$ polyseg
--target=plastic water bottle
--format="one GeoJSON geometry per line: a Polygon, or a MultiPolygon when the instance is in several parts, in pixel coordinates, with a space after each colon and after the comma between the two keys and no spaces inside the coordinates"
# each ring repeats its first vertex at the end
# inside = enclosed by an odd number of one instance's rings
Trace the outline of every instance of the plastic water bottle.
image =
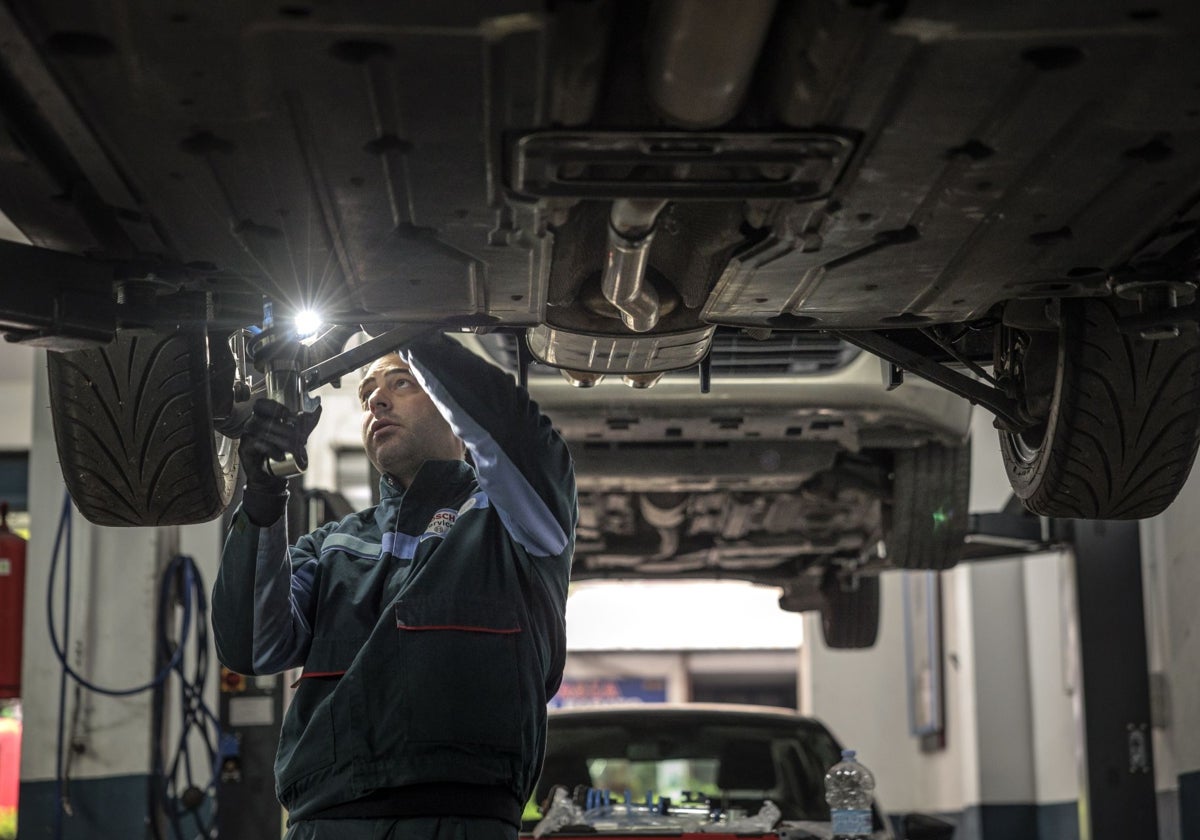
{"type": "Polygon", "coordinates": [[[872,833],[872,804],[875,781],[872,773],[856,759],[856,750],[842,750],[842,760],[831,767],[825,776],[825,796],[831,811],[832,833],[835,840],[853,840],[870,837],[872,833]]]}

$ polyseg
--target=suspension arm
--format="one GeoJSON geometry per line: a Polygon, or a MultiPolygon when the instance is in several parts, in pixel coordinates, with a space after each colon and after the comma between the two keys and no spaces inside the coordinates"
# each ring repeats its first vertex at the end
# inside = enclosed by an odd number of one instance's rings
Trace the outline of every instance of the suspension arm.
{"type": "Polygon", "coordinates": [[[996,418],[997,426],[1015,434],[1036,425],[1036,420],[1029,415],[1021,401],[1000,390],[935,361],[877,332],[869,331],[829,331],[833,335],[878,356],[990,411],[996,418]]]}

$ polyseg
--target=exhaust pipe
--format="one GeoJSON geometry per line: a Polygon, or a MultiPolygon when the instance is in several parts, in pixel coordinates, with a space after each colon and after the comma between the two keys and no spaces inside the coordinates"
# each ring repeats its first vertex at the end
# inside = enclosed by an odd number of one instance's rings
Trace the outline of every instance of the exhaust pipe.
{"type": "MultiPolygon", "coordinates": [[[[661,0],[652,7],[649,37],[650,49],[647,72],[649,95],[661,113],[674,123],[687,128],[711,128],[730,121],[741,107],[773,17],[777,0],[661,0]]],[[[632,332],[643,333],[653,330],[662,313],[658,294],[646,280],[646,268],[657,217],[667,201],[648,199],[620,199],[613,202],[608,233],[607,252],[601,286],[604,298],[620,312],[622,322],[632,332]]]]}
{"type": "Polygon", "coordinates": [[[648,82],[650,97],[664,116],[679,126],[697,129],[713,128],[731,120],[741,107],[775,10],[776,0],[672,0],[654,4],[650,28],[648,82]]]}
{"type": "Polygon", "coordinates": [[[559,370],[564,379],[574,387],[579,388],[589,388],[593,387],[604,379],[604,375],[597,373],[585,371],[576,371],[564,369],[559,370]]]}
{"type": "Polygon", "coordinates": [[[639,509],[644,521],[658,531],[660,542],[659,550],[650,559],[658,560],[672,558],[678,551],[681,539],[680,529],[685,521],[688,499],[686,494],[644,494],[638,496],[639,509]]]}
{"type": "Polygon", "coordinates": [[[656,218],[666,204],[666,200],[632,199],[620,199],[613,202],[608,233],[608,248],[601,285],[602,294],[621,314],[621,320],[629,330],[641,333],[650,331],[657,323],[660,313],[659,299],[656,290],[646,282],[645,274],[656,218]]]}

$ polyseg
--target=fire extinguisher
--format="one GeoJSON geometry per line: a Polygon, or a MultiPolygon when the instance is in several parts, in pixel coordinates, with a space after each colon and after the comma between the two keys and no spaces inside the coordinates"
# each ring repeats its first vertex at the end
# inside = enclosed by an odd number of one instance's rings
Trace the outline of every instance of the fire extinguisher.
{"type": "Polygon", "coordinates": [[[16,698],[20,696],[23,635],[23,623],[26,559],[26,540],[10,530],[7,523],[8,502],[0,502],[0,698],[16,698]]]}

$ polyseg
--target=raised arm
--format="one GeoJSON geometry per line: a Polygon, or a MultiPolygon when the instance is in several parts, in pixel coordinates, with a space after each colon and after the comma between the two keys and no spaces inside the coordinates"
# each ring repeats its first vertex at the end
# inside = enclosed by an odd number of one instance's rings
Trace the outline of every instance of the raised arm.
{"type": "Polygon", "coordinates": [[[311,643],[313,618],[311,597],[316,569],[314,535],[302,537],[294,548],[288,549],[285,519],[281,518],[265,528],[255,525],[240,507],[234,517],[226,539],[212,597],[212,625],[218,658],[227,667],[242,674],[266,674],[277,673],[303,663],[311,643]]]}
{"type": "Polygon", "coordinates": [[[480,482],[512,538],[534,556],[560,556],[571,543],[577,519],[577,505],[573,466],[567,446],[527,393],[507,373],[490,364],[451,339],[439,335],[410,344],[405,352],[420,384],[467,447],[476,466],[480,482]]]}

